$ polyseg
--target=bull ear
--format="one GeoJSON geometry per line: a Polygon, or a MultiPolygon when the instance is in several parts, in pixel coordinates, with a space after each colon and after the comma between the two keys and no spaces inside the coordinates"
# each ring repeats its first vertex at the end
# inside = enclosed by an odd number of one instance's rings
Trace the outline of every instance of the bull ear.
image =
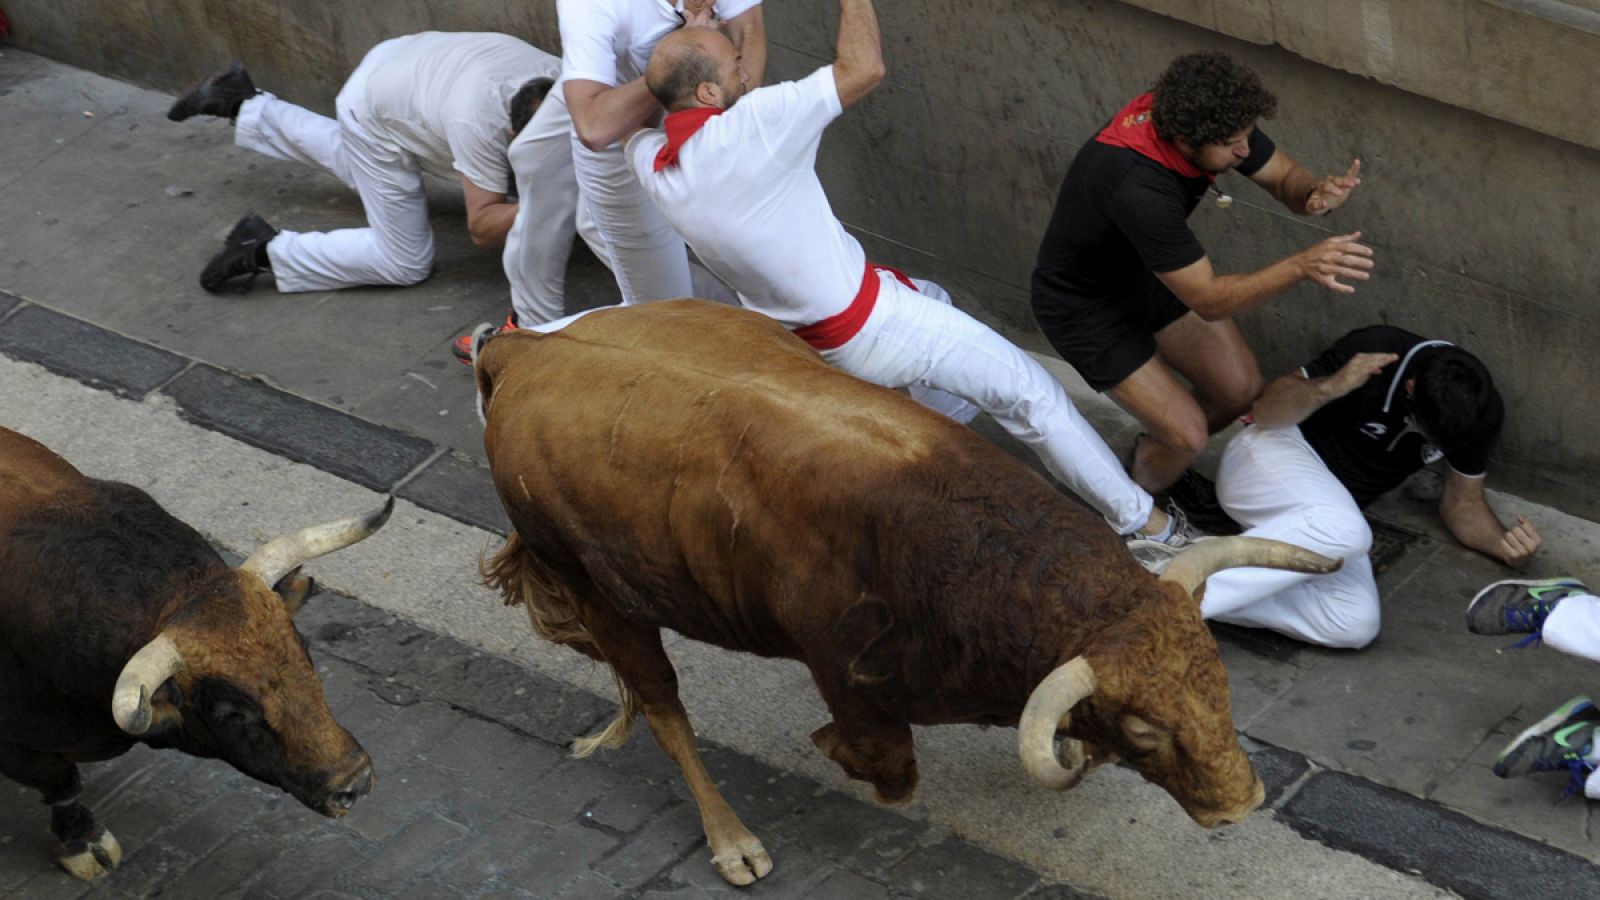
{"type": "Polygon", "coordinates": [[[1170,741],[1171,737],[1169,732],[1133,714],[1122,716],[1121,725],[1124,735],[1133,747],[1143,751],[1154,751],[1170,741]]]}
{"type": "Polygon", "coordinates": [[[286,575],[273,586],[274,592],[278,594],[291,618],[297,614],[307,600],[316,590],[316,584],[313,578],[304,574],[297,568],[286,575]]]}

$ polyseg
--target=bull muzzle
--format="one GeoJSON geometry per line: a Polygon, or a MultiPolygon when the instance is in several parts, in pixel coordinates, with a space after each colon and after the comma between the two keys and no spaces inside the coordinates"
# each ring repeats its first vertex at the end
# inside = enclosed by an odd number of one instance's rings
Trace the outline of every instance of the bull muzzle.
{"type": "Polygon", "coordinates": [[[1195,822],[1205,828],[1212,829],[1222,826],[1238,824],[1253,811],[1260,807],[1265,799],[1265,789],[1260,779],[1252,774],[1252,786],[1249,799],[1235,809],[1220,811],[1188,811],[1195,822]]]}
{"type": "Polygon", "coordinates": [[[356,801],[370,793],[375,783],[375,776],[370,758],[363,753],[361,762],[354,770],[330,785],[328,792],[315,808],[324,815],[335,818],[343,817],[352,809],[356,801]]]}

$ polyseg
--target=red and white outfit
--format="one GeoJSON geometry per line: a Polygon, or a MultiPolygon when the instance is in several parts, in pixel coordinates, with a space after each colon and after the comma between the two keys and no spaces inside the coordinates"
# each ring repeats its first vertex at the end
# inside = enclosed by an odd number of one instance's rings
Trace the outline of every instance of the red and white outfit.
{"type": "MultiPolygon", "coordinates": [[[[707,294],[704,284],[697,293],[684,241],[643,191],[616,144],[599,151],[589,150],[571,133],[571,151],[580,193],[580,230],[586,240],[611,267],[626,304],[707,294]]],[[[616,88],[642,76],[658,41],[682,25],[678,4],[664,0],[558,0],[557,7],[563,50],[560,92],[568,80],[592,81],[616,88]]],[[[760,0],[719,0],[714,7],[719,18],[731,19],[760,4],[760,0]]]]}
{"type": "MultiPolygon", "coordinates": [[[[285,292],[328,290],[369,284],[410,285],[425,279],[432,271],[434,244],[422,181],[424,170],[455,182],[460,174],[485,191],[507,194],[511,184],[507,155],[510,99],[528,79],[558,75],[559,60],[521,41],[503,34],[426,32],[381,42],[368,53],[337,96],[337,119],[321,116],[265,93],[243,102],[237,118],[236,145],[273,157],[317,165],[360,193],[369,227],[321,233],[280,232],[266,247],[278,290],[285,292]]],[[[520,198],[524,205],[544,200],[537,194],[520,198]]],[[[552,184],[551,191],[574,190],[552,184]]]]}
{"type": "Polygon", "coordinates": [[[633,136],[625,149],[630,164],[649,194],[710,270],[738,290],[743,305],[788,325],[819,350],[825,360],[854,376],[888,387],[912,386],[955,394],[995,417],[1008,431],[1035,449],[1051,472],[1100,511],[1119,533],[1130,534],[1146,523],[1153,499],[1131,481],[1106,445],[1074,407],[1060,384],[1036,361],[973,318],[905,283],[896,272],[870,267],[860,244],[835,217],[813,166],[824,129],[843,111],[831,65],[804,79],[753,90],[721,115],[692,110],[669,115],[665,132],[650,129],[633,136]],[[663,154],[671,134],[676,152],[663,154]]]}

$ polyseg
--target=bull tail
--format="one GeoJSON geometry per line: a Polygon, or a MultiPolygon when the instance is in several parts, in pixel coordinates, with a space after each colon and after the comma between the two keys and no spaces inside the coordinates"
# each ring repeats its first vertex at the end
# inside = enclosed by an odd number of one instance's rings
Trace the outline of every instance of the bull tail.
{"type": "MultiPolygon", "coordinates": [[[[484,584],[500,593],[506,605],[525,607],[534,634],[553,643],[569,646],[597,661],[607,661],[579,616],[575,597],[553,577],[513,531],[501,549],[479,564],[484,584]]],[[[574,757],[585,757],[602,748],[613,749],[622,747],[630,737],[635,717],[643,711],[642,704],[612,668],[611,673],[620,695],[621,709],[616,718],[601,732],[573,741],[574,757]]],[[[480,386],[484,376],[480,371],[480,386]]]]}
{"type": "Polygon", "coordinates": [[[586,757],[600,749],[617,749],[623,746],[630,736],[636,717],[643,712],[643,704],[612,668],[612,676],[620,695],[621,708],[616,718],[600,732],[573,741],[572,754],[576,759],[586,757]]]}

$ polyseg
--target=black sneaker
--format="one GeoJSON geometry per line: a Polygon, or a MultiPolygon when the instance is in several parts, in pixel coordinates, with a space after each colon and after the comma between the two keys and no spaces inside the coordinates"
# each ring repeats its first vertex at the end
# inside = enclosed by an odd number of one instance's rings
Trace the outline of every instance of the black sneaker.
{"type": "Polygon", "coordinates": [[[196,115],[205,115],[235,119],[243,102],[257,95],[259,92],[241,63],[234,64],[191,87],[174,102],[167,115],[170,121],[180,122],[196,115]]]}
{"type": "Polygon", "coordinates": [[[1240,534],[1244,530],[1225,513],[1217,498],[1214,482],[1190,468],[1171,487],[1156,495],[1159,502],[1175,504],[1185,512],[1190,522],[1201,531],[1211,535],[1227,536],[1240,534]]]}
{"type": "Polygon", "coordinates": [[[257,276],[270,268],[265,247],[279,232],[254,212],[245,215],[228,234],[223,247],[207,264],[200,275],[200,285],[209,292],[216,293],[229,281],[240,276],[249,276],[241,292],[249,290],[257,276]]]}

